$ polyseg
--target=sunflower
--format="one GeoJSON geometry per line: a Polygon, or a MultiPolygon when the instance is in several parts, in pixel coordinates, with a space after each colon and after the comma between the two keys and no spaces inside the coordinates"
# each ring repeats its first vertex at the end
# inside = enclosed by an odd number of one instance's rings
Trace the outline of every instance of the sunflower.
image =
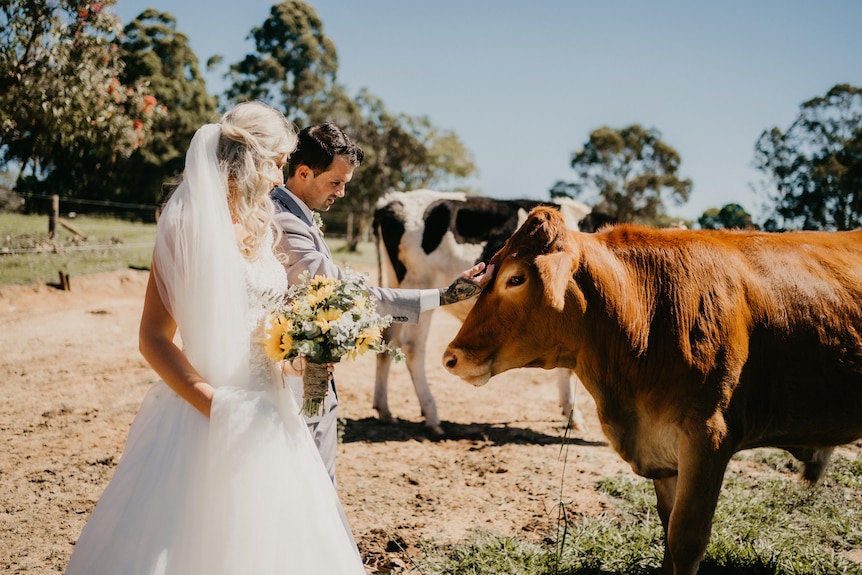
{"type": "Polygon", "coordinates": [[[327,333],[330,328],[330,323],[338,320],[342,317],[343,313],[341,310],[334,308],[330,308],[319,311],[317,315],[314,323],[320,328],[322,333],[327,333]]]}
{"type": "Polygon", "coordinates": [[[267,356],[274,361],[282,361],[290,350],[293,342],[293,338],[290,334],[293,328],[293,322],[282,314],[272,318],[270,323],[265,330],[266,336],[264,341],[264,345],[267,356]]]}

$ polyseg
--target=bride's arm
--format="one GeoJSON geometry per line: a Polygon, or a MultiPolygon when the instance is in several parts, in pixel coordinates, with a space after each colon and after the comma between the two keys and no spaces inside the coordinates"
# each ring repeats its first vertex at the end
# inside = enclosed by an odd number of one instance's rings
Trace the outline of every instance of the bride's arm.
{"type": "Polygon", "coordinates": [[[157,270],[153,265],[148,281],[139,331],[139,348],[142,355],[159,376],[180,396],[205,415],[209,417],[213,394],[213,389],[194,368],[174,341],[177,328],[176,323],[164,305],[160,296],[155,277],[157,270]]]}

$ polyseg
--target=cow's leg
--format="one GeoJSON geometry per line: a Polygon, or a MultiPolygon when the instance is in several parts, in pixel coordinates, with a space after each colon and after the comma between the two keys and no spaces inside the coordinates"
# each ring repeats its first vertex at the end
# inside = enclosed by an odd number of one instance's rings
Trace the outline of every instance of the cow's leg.
{"type": "MultiPolygon", "coordinates": [[[[388,380],[391,364],[391,359],[388,353],[378,353],[376,360],[376,367],[375,384],[373,400],[373,408],[377,411],[379,420],[385,423],[395,423],[396,419],[392,415],[388,405],[388,380]]],[[[397,345],[402,324],[392,324],[384,331],[384,339],[397,345]]]]}
{"type": "Polygon", "coordinates": [[[579,431],[585,431],[586,429],[584,418],[577,405],[577,388],[579,381],[576,375],[570,370],[566,368],[556,368],[556,372],[559,396],[559,403],[561,407],[562,414],[568,418],[568,424],[571,429],[579,431]]]}
{"type": "Polygon", "coordinates": [[[816,484],[822,477],[828,465],[835,447],[830,447],[826,448],[789,448],[786,450],[803,463],[802,477],[811,484],[816,484]]]}
{"type": "Polygon", "coordinates": [[[431,323],[432,313],[422,313],[417,324],[407,324],[403,326],[402,349],[405,355],[407,367],[410,373],[420,406],[421,412],[425,419],[425,426],[433,433],[437,435],[443,435],[444,433],[437,413],[436,404],[429,387],[425,369],[425,361],[426,345],[431,323]]]}
{"type": "MultiPolygon", "coordinates": [[[[443,432],[436,408],[436,404],[428,386],[425,370],[425,349],[431,322],[432,313],[422,313],[417,324],[392,324],[387,331],[387,340],[392,342],[404,352],[406,364],[414,386],[426,426],[435,434],[442,436],[443,432]]],[[[391,362],[387,354],[378,354],[373,406],[380,420],[387,423],[394,423],[398,420],[392,414],[388,405],[388,378],[391,362]]]]}
{"type": "Polygon", "coordinates": [[[666,542],[673,564],[673,575],[695,575],[706,550],[710,535],[712,521],[727,464],[733,450],[716,448],[704,434],[681,432],[679,444],[679,469],[674,500],[667,527],[666,542]]]}
{"type": "Polygon", "coordinates": [[[669,521],[676,495],[677,477],[679,477],[675,475],[670,477],[654,480],[653,484],[656,495],[657,508],[662,524],[665,537],[665,547],[662,567],[662,571],[667,574],[673,574],[673,563],[667,543],[667,536],[669,521]]]}

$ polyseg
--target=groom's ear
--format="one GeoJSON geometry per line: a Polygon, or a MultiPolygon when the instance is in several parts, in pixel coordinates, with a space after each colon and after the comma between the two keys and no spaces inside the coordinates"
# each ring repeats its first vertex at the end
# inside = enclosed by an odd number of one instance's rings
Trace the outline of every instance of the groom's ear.
{"type": "Polygon", "coordinates": [[[314,173],[312,169],[308,166],[304,164],[300,164],[297,168],[295,172],[295,176],[299,179],[303,181],[309,180],[314,178],[314,173]]]}

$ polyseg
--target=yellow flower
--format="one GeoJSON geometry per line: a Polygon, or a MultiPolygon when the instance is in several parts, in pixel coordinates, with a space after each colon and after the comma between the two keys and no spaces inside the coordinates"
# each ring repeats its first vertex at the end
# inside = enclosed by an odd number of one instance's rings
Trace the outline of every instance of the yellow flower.
{"type": "Polygon", "coordinates": [[[368,303],[367,299],[364,295],[360,295],[355,301],[354,306],[354,311],[361,313],[365,311],[368,303]]]}
{"type": "Polygon", "coordinates": [[[282,313],[278,316],[270,318],[270,322],[265,331],[266,335],[264,342],[265,350],[268,357],[274,361],[282,361],[292,345],[292,338],[289,333],[293,329],[293,324],[292,320],[288,320],[282,313]]]}
{"type": "Polygon", "coordinates": [[[323,283],[318,287],[310,291],[305,297],[307,304],[313,307],[331,297],[335,292],[336,286],[330,282],[328,283],[323,283]]]}
{"type": "Polygon", "coordinates": [[[334,278],[329,277],[321,274],[317,274],[309,283],[309,285],[315,288],[323,286],[328,286],[335,287],[339,282],[334,278]]]}
{"type": "Polygon", "coordinates": [[[342,311],[337,309],[327,309],[319,312],[317,315],[314,323],[320,328],[323,333],[327,333],[329,331],[331,322],[336,321],[342,317],[342,311]]]}
{"type": "Polygon", "coordinates": [[[364,329],[358,336],[358,340],[372,344],[381,338],[382,334],[381,328],[377,326],[369,326],[364,329]]]}
{"type": "Polygon", "coordinates": [[[284,357],[281,346],[281,339],[278,337],[270,337],[265,338],[264,342],[265,350],[268,358],[273,361],[280,361],[284,359],[284,357]]]}

